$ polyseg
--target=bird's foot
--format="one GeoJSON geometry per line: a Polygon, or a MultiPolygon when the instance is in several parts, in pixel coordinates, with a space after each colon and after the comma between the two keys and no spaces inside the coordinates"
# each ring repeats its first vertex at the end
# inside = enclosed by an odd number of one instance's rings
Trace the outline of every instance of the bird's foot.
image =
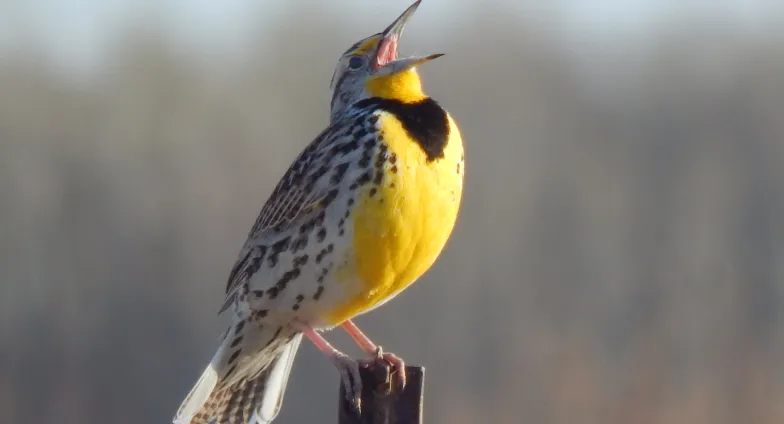
{"type": "Polygon", "coordinates": [[[372,355],[368,358],[363,359],[358,362],[363,366],[373,368],[375,367],[380,368],[380,372],[386,373],[385,384],[387,393],[391,388],[390,380],[394,380],[395,387],[401,391],[405,388],[406,380],[406,371],[404,361],[399,357],[393,353],[384,352],[378,345],[372,355]]]}
{"type": "Polygon", "coordinates": [[[352,405],[358,414],[361,410],[362,383],[359,371],[360,362],[351,358],[343,353],[337,353],[332,356],[332,360],[340,375],[345,390],[344,394],[349,404],[352,405]]]}
{"type": "Polygon", "coordinates": [[[391,353],[384,353],[381,347],[377,345],[364,334],[351,320],[347,320],[340,325],[352,338],[370,357],[360,361],[363,366],[370,367],[376,374],[375,378],[384,382],[384,392],[388,393],[392,388],[390,380],[394,375],[395,379],[395,385],[401,390],[405,387],[406,379],[405,365],[402,359],[391,353]]]}

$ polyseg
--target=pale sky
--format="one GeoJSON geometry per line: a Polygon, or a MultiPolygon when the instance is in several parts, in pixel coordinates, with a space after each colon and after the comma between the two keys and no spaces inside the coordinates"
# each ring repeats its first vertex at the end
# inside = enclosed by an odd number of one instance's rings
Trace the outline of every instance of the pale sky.
{"type": "MultiPolygon", "coordinates": [[[[175,42],[200,43],[220,48],[231,49],[248,42],[250,37],[263,33],[263,23],[282,13],[289,7],[298,7],[304,10],[324,9],[328,3],[343,13],[350,11],[365,20],[359,25],[371,28],[384,24],[409,5],[410,0],[214,0],[0,0],[0,53],[35,46],[43,49],[48,57],[67,67],[89,67],[100,62],[108,45],[126,27],[151,21],[166,29],[175,42]]],[[[494,0],[520,16],[521,21],[534,20],[540,15],[559,20],[559,24],[581,35],[587,34],[617,36],[643,33],[649,28],[672,19],[719,17],[736,25],[746,27],[751,31],[774,29],[779,33],[784,25],[784,1],[773,0],[588,0],[494,0]]],[[[425,0],[417,16],[431,27],[447,22],[456,14],[466,13],[492,1],[440,0],[425,0]]]]}

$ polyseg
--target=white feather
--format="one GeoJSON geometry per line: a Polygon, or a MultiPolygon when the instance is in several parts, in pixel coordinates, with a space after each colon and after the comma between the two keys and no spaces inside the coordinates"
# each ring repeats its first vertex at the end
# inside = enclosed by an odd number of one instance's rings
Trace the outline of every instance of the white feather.
{"type": "MultiPolygon", "coordinates": [[[[286,347],[273,365],[267,380],[262,400],[254,415],[258,424],[268,424],[274,420],[280,410],[293,363],[299,346],[302,339],[302,333],[296,335],[286,347]]],[[[255,424],[252,419],[250,424],[255,424]]]]}
{"type": "Polygon", "coordinates": [[[207,400],[217,383],[218,379],[218,374],[213,368],[212,364],[209,364],[187,397],[187,401],[181,406],[173,421],[174,424],[190,424],[193,417],[207,400]]]}

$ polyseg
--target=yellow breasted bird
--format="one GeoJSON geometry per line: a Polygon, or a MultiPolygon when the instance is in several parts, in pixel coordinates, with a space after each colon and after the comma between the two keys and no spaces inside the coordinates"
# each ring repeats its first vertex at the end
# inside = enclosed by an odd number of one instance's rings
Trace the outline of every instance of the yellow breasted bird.
{"type": "Polygon", "coordinates": [[[357,42],[341,56],[332,79],[331,124],[306,147],[289,168],[262,209],[231,272],[226,289],[226,300],[221,312],[231,309],[234,318],[211,362],[176,413],[174,423],[269,423],[278,414],[295,353],[304,334],[334,362],[349,390],[348,397],[359,408],[360,384],[358,362],[332,347],[318,332],[339,326],[345,329],[370,358],[387,360],[403,374],[403,362],[393,354],[385,353],[356,327],[350,319],[384,304],[429,270],[447,242],[457,218],[463,186],[464,158],[462,139],[454,120],[438,103],[424,93],[415,67],[442,55],[397,58],[398,43],[404,26],[422,0],[413,4],[384,31],[357,42]]]}

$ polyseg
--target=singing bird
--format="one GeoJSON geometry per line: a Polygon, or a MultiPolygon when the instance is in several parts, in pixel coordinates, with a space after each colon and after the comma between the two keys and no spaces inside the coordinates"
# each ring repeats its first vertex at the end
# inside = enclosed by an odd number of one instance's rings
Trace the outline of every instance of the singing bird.
{"type": "Polygon", "coordinates": [[[361,386],[359,367],[363,361],[384,359],[394,366],[400,382],[405,382],[403,362],[393,354],[384,352],[350,320],[385,303],[422,276],[440,255],[456,223],[461,200],[464,172],[464,149],[456,122],[437,102],[424,93],[416,67],[443,55],[398,58],[398,43],[405,25],[422,0],[415,2],[385,30],[355,43],[339,59],[331,83],[331,124],[302,151],[274,189],[251,230],[227,281],[225,302],[221,312],[231,310],[233,323],[226,331],[216,354],[175,415],[174,423],[270,423],[280,409],[291,366],[303,334],[335,364],[347,388],[348,399],[359,408],[361,386]],[[336,327],[343,327],[369,358],[357,361],[332,347],[319,332],[336,327]]]}

